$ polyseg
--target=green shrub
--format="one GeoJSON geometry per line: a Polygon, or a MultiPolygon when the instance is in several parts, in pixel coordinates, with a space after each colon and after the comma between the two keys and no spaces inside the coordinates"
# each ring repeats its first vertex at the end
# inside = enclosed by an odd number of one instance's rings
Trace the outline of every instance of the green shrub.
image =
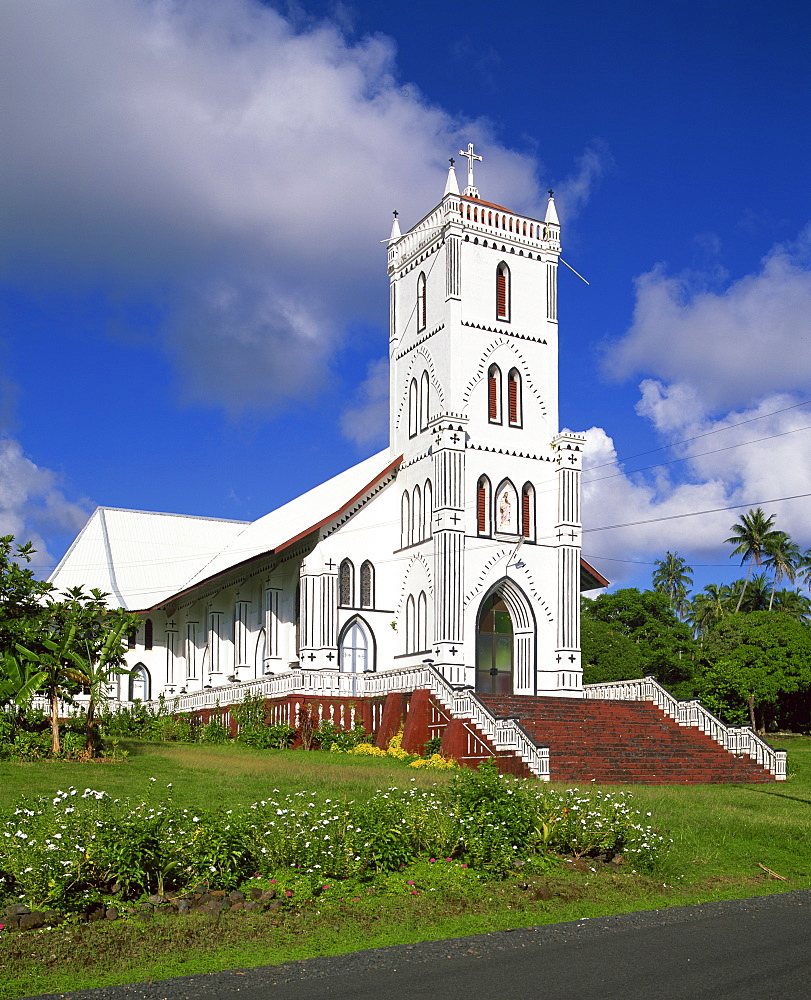
{"type": "Polygon", "coordinates": [[[362,722],[356,722],[353,728],[347,731],[337,728],[331,720],[322,719],[314,734],[322,750],[330,751],[334,749],[342,751],[347,751],[353,749],[369,737],[364,728],[362,722]]]}

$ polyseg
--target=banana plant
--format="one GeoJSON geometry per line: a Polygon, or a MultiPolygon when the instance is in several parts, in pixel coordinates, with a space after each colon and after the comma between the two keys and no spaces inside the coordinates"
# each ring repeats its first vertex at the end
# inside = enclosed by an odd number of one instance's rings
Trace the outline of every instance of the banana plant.
{"type": "Polygon", "coordinates": [[[10,650],[6,650],[0,659],[0,704],[13,705],[15,710],[12,717],[11,743],[15,739],[17,731],[24,718],[26,706],[45,680],[45,671],[36,668],[24,660],[19,658],[10,650]]]}

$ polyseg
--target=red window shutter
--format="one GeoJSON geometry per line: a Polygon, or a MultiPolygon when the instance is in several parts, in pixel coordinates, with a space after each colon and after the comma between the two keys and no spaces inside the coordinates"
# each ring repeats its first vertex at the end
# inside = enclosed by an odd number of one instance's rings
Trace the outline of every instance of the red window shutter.
{"type": "Polygon", "coordinates": [[[486,529],[486,490],[484,486],[479,486],[477,492],[477,530],[482,534],[486,529]]]}
{"type": "Polygon", "coordinates": [[[494,420],[498,420],[498,390],[497,379],[494,375],[490,375],[488,379],[488,411],[489,419],[494,420]]]}
{"type": "Polygon", "coordinates": [[[530,497],[528,492],[524,491],[522,495],[522,535],[525,537],[530,537],[530,497]]]}
{"type": "Polygon", "coordinates": [[[510,377],[508,384],[509,423],[514,424],[518,424],[518,390],[517,381],[514,377],[510,377]]]}
{"type": "Polygon", "coordinates": [[[500,270],[497,273],[497,314],[499,318],[506,318],[507,301],[506,290],[506,276],[504,272],[500,270]]]}

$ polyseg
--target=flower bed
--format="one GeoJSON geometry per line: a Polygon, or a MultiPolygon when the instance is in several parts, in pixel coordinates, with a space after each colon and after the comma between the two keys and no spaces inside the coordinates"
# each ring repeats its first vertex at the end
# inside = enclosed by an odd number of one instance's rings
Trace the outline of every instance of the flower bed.
{"type": "Polygon", "coordinates": [[[370,884],[416,863],[445,859],[464,880],[473,873],[499,875],[525,864],[540,870],[554,864],[555,855],[610,858],[621,853],[638,867],[654,865],[665,841],[632,806],[629,793],[558,792],[542,784],[500,777],[492,765],[475,770],[460,769],[445,788],[388,788],[362,802],[318,797],[310,791],[268,798],[244,809],[192,810],[176,808],[170,800],[155,804],[112,799],[104,792],[71,788],[50,798],[21,802],[0,828],[0,900],[63,913],[83,913],[92,908],[153,895],[176,894],[201,885],[222,892],[237,890],[258,878],[263,886],[283,889],[287,899],[318,895],[337,880],[355,885],[370,884]]]}

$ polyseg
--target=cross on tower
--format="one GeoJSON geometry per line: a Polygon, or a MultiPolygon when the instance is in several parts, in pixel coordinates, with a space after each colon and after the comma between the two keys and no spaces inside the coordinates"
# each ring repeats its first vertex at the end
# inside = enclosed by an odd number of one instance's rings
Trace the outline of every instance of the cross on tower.
{"type": "Polygon", "coordinates": [[[474,153],[474,145],[471,141],[468,145],[467,151],[460,151],[460,154],[468,159],[468,184],[464,194],[471,194],[476,191],[474,183],[474,161],[482,161],[482,156],[474,153]]]}

